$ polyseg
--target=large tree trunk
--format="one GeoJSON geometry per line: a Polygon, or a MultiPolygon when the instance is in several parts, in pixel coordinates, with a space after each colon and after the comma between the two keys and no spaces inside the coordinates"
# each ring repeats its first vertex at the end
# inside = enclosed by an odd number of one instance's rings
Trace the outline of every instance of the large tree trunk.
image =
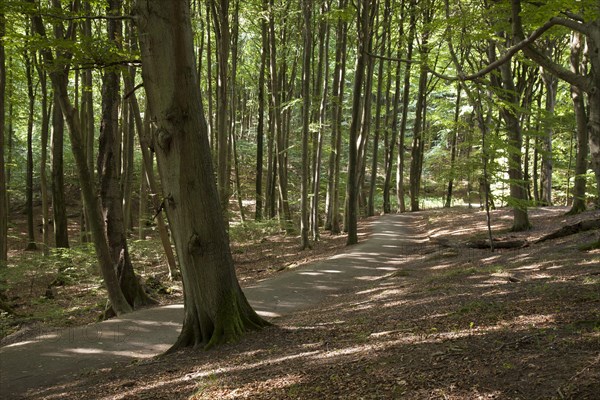
{"type": "Polygon", "coordinates": [[[195,68],[189,6],[188,2],[166,2],[159,0],[139,0],[137,4],[145,88],[156,128],[153,139],[165,198],[165,206],[171,226],[183,276],[185,313],[182,331],[172,350],[183,346],[202,345],[206,347],[238,338],[244,332],[266,324],[249,305],[237,281],[224,221],[219,213],[213,212],[219,208],[219,195],[215,184],[207,130],[195,68]]]}
{"type": "MultiPolygon", "coordinates": [[[[8,248],[7,243],[8,221],[8,206],[4,151],[5,147],[5,108],[4,95],[6,92],[6,69],[4,41],[0,40],[0,93],[3,95],[0,95],[0,268],[4,267],[7,261],[7,254],[8,248]]],[[[4,37],[6,20],[4,13],[0,13],[0,37],[4,37]]]]}

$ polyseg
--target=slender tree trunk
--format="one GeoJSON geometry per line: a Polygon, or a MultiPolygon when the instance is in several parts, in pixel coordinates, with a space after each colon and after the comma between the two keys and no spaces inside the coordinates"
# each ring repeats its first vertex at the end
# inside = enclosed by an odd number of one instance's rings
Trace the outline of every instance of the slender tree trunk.
{"type": "MultiPolygon", "coordinates": [[[[410,96],[410,89],[411,67],[412,63],[408,62],[406,65],[404,73],[403,93],[402,98],[402,114],[400,123],[400,127],[398,147],[397,174],[397,196],[398,208],[401,213],[406,211],[405,197],[404,178],[405,139],[408,116],[408,111],[410,96]]],[[[407,59],[411,60],[412,58],[414,43],[413,45],[416,29],[416,0],[411,0],[409,6],[410,19],[409,24],[409,30],[407,47],[407,59]]]]}
{"type": "MultiPolygon", "coordinates": [[[[340,165],[341,145],[342,141],[341,132],[341,121],[343,109],[343,100],[345,76],[347,37],[347,24],[341,17],[338,21],[336,29],[336,47],[335,64],[332,87],[332,122],[331,148],[328,166],[328,173],[329,179],[326,198],[326,219],[325,228],[335,234],[340,233],[339,208],[339,187],[340,165]]],[[[347,3],[346,0],[340,0],[339,5],[339,9],[344,9],[347,3]]]]}
{"type": "MultiPolygon", "coordinates": [[[[382,112],[384,97],[383,89],[384,81],[384,60],[379,60],[378,68],[377,87],[376,112],[375,121],[375,127],[371,165],[371,173],[369,185],[369,189],[367,203],[367,216],[371,216],[375,215],[375,191],[377,183],[378,161],[379,140],[381,133],[381,126],[382,112]]],[[[382,55],[386,50],[388,32],[390,28],[389,17],[391,17],[390,0],[385,0],[384,7],[382,28],[381,49],[382,55]]]]}
{"type": "Polygon", "coordinates": [[[24,57],[26,72],[27,83],[28,103],[27,139],[26,183],[26,202],[27,220],[28,242],[25,250],[36,250],[34,221],[33,208],[33,142],[34,113],[35,99],[33,77],[33,67],[30,55],[25,52],[24,57]]]}
{"type": "MultiPolygon", "coordinates": [[[[575,181],[572,193],[573,197],[573,202],[569,214],[576,214],[586,210],[586,175],[587,171],[588,139],[587,117],[586,113],[584,97],[581,89],[575,85],[571,85],[571,95],[573,103],[576,120],[577,143],[577,147],[575,167],[575,181]]],[[[582,50],[581,35],[575,32],[571,36],[571,53],[570,57],[571,71],[575,73],[581,73],[582,67],[580,61],[582,50]]]]}
{"type": "MultiPolygon", "coordinates": [[[[4,40],[0,40],[0,269],[6,266],[8,249],[7,239],[8,237],[8,215],[9,213],[7,191],[7,179],[5,168],[5,159],[4,155],[5,145],[5,113],[6,73],[6,66],[4,40]]],[[[6,20],[4,12],[0,12],[0,38],[5,36],[6,20]]]]}
{"type": "Polygon", "coordinates": [[[217,63],[218,67],[217,92],[216,140],[217,154],[217,183],[223,216],[225,221],[229,221],[228,212],[228,205],[230,194],[229,146],[229,121],[230,115],[229,92],[229,64],[230,42],[229,11],[229,0],[211,0],[211,5],[217,48],[217,63]]]}
{"type": "MultiPolygon", "coordinates": [[[[268,34],[266,17],[261,18],[261,60],[259,69],[258,88],[257,101],[258,99],[257,126],[257,144],[256,167],[255,198],[255,220],[260,221],[263,217],[263,170],[264,136],[265,93],[265,77],[268,47],[268,34]]],[[[263,0],[263,12],[266,8],[263,0]]]]}
{"type": "Polygon", "coordinates": [[[270,65],[271,89],[271,102],[273,109],[273,117],[272,122],[274,135],[276,168],[279,193],[279,198],[283,213],[282,224],[287,233],[293,230],[288,198],[287,177],[287,151],[285,130],[283,126],[281,105],[282,93],[280,81],[281,76],[277,70],[277,54],[275,25],[274,0],[269,0],[269,45],[270,55],[269,59],[270,65]]]}
{"type": "Polygon", "coordinates": [[[209,139],[211,147],[211,151],[215,156],[212,158],[216,158],[216,148],[215,125],[213,119],[213,76],[212,61],[213,55],[211,35],[211,1],[206,1],[206,26],[208,27],[206,30],[207,39],[206,52],[207,78],[207,94],[208,114],[207,123],[209,131],[209,139]]]}
{"type": "Polygon", "coordinates": [[[43,248],[43,254],[48,256],[50,247],[49,226],[50,228],[49,215],[48,187],[46,167],[47,165],[47,153],[49,132],[50,116],[50,108],[48,104],[47,73],[40,68],[36,63],[40,85],[42,93],[41,104],[42,111],[41,134],[40,176],[40,187],[42,207],[42,226],[43,248]]]}
{"type": "MultiPolygon", "coordinates": [[[[152,158],[152,153],[150,152],[148,143],[151,137],[150,128],[149,117],[145,118],[145,124],[143,123],[136,96],[133,92],[133,82],[126,79],[125,83],[126,91],[133,94],[129,97],[134,117],[139,140],[145,174],[141,180],[146,180],[150,193],[154,210],[156,214],[155,218],[159,235],[167,261],[167,265],[169,274],[169,279],[174,279],[179,277],[177,270],[177,266],[170,240],[168,229],[165,223],[162,211],[164,205],[161,205],[159,185],[155,182],[152,158]]],[[[145,115],[151,114],[147,109],[145,115]]]]}
{"type": "Polygon", "coordinates": [[[139,0],[138,4],[143,74],[148,101],[157,129],[154,135],[155,149],[164,192],[167,197],[165,204],[180,262],[184,285],[185,316],[181,333],[172,350],[185,346],[202,345],[206,347],[236,339],[247,330],[258,328],[267,324],[254,311],[246,300],[237,280],[227,237],[225,220],[213,210],[219,209],[219,195],[215,184],[206,124],[194,64],[192,31],[188,4],[181,2],[165,2],[158,0],[139,0]]]}
{"type": "MultiPolygon", "coordinates": [[[[425,113],[428,75],[428,71],[426,65],[422,63],[420,71],[418,91],[416,103],[415,120],[413,130],[413,141],[411,153],[410,178],[410,191],[411,211],[419,211],[420,207],[419,201],[420,197],[421,178],[422,172],[422,161],[424,150],[424,117],[425,113]]],[[[428,46],[428,33],[424,32],[421,39],[421,58],[426,59],[429,51],[428,46]]]]}
{"type": "MultiPolygon", "coordinates": [[[[320,226],[320,210],[319,206],[320,200],[321,171],[322,157],[323,139],[325,131],[329,84],[329,62],[328,64],[330,30],[329,23],[324,20],[320,22],[319,65],[319,72],[317,76],[316,82],[321,85],[321,100],[318,113],[318,123],[319,127],[314,151],[313,176],[313,194],[311,206],[311,227],[312,239],[316,241],[320,238],[319,228],[320,226]]],[[[323,15],[329,12],[329,2],[327,1],[322,4],[321,13],[323,15]]],[[[314,92],[317,93],[317,88],[314,92]]]]}
{"type": "MultiPolygon", "coordinates": [[[[552,205],[552,172],[553,168],[552,151],[553,123],[547,121],[544,125],[544,135],[542,139],[542,159],[541,182],[541,204],[547,206],[552,205]]],[[[542,72],[541,76],[546,90],[545,106],[546,120],[554,116],[554,109],[555,111],[558,83],[558,79],[547,72],[542,72]]]]}
{"type": "Polygon", "coordinates": [[[371,39],[371,33],[370,18],[371,8],[376,2],[368,0],[359,5],[357,20],[357,28],[359,35],[357,46],[357,58],[355,70],[354,84],[352,106],[352,117],[349,136],[349,156],[347,180],[347,220],[348,224],[347,231],[348,233],[346,245],[352,245],[358,243],[357,227],[358,207],[358,194],[359,188],[357,187],[358,177],[358,151],[361,114],[361,99],[368,55],[366,50],[371,39]]]}
{"type": "MultiPolygon", "coordinates": [[[[121,175],[120,160],[121,146],[119,124],[119,107],[120,73],[114,71],[106,71],[103,77],[102,94],[102,116],[99,143],[98,164],[98,174],[100,178],[100,194],[103,217],[105,222],[106,236],[112,261],[116,266],[121,290],[131,307],[137,308],[143,305],[155,303],[146,294],[137,279],[130,259],[126,237],[126,228],[123,211],[123,195],[120,184],[121,175]]],[[[120,39],[122,32],[121,22],[117,19],[109,19],[108,24],[108,39],[113,42],[117,47],[121,47],[120,39]]],[[[115,16],[121,15],[122,0],[109,0],[107,14],[115,16]]]]}
{"type": "MultiPolygon", "coordinates": [[[[59,65],[57,69],[50,74],[54,90],[57,94],[61,109],[68,124],[72,151],[77,167],[82,192],[89,210],[89,223],[101,272],[108,292],[108,296],[114,311],[118,315],[131,311],[131,307],[128,303],[120,288],[111,255],[105,237],[104,223],[96,195],[96,191],[92,174],[88,168],[83,141],[83,133],[77,109],[73,107],[68,96],[67,83],[63,78],[65,73],[59,70],[65,67],[59,65]]],[[[40,16],[32,16],[34,31],[42,37],[46,36],[43,22],[40,16]]],[[[56,65],[51,51],[44,48],[41,52],[47,64],[56,65]]]]}
{"type": "Polygon", "coordinates": [[[311,75],[312,34],[312,24],[311,20],[312,8],[312,0],[302,0],[302,9],[304,25],[303,32],[303,53],[302,76],[302,96],[303,100],[302,107],[302,150],[301,191],[301,199],[300,203],[301,213],[301,248],[306,249],[311,247],[309,240],[309,201],[308,197],[309,177],[309,148],[311,97],[310,81],[311,75]]]}
{"type": "MultiPolygon", "coordinates": [[[[52,121],[51,154],[52,154],[51,161],[52,197],[54,234],[55,244],[56,248],[69,248],[68,225],[64,189],[64,171],[63,164],[64,142],[64,120],[59,101],[58,94],[55,90],[53,96],[52,121]]],[[[61,79],[66,79],[62,76],[61,79]]]]}
{"type": "Polygon", "coordinates": [[[455,169],[457,151],[458,125],[460,113],[461,93],[461,87],[460,83],[457,87],[457,96],[455,105],[454,116],[451,144],[450,174],[447,189],[446,199],[444,207],[449,208],[451,207],[455,169]]]}
{"type": "MultiPolygon", "coordinates": [[[[510,194],[513,210],[513,231],[521,231],[529,229],[531,225],[528,218],[527,205],[527,195],[523,180],[522,166],[521,161],[522,157],[522,138],[521,125],[514,109],[506,107],[502,107],[501,112],[506,124],[507,134],[510,148],[508,173],[510,181],[510,194]]],[[[517,104],[516,89],[513,80],[511,68],[511,64],[507,62],[500,67],[504,100],[511,104],[517,104]]]]}

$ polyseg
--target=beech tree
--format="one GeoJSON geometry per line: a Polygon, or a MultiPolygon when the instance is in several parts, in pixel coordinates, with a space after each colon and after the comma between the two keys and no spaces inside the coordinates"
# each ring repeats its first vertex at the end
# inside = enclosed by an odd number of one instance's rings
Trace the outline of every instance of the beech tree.
{"type": "Polygon", "coordinates": [[[8,207],[4,153],[5,145],[5,105],[6,73],[5,50],[4,41],[6,20],[4,12],[0,7],[0,268],[4,266],[7,260],[7,249],[8,207]]]}
{"type": "Polygon", "coordinates": [[[201,100],[194,54],[189,3],[185,1],[169,2],[158,0],[137,0],[137,19],[140,35],[143,79],[155,131],[152,137],[163,189],[164,204],[171,227],[183,277],[185,314],[181,333],[172,350],[185,346],[210,346],[235,339],[247,330],[259,328],[267,324],[250,306],[239,285],[235,272],[224,221],[216,210],[220,210],[219,200],[208,139],[208,131],[201,100]]]}

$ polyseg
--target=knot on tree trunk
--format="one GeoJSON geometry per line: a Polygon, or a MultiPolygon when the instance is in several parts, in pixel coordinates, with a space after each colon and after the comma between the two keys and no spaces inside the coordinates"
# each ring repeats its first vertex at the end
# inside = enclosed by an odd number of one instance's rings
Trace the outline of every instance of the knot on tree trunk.
{"type": "Polygon", "coordinates": [[[162,128],[159,128],[156,134],[157,140],[159,145],[165,152],[169,151],[172,140],[173,135],[169,131],[164,128],[160,127],[162,128]]]}
{"type": "Polygon", "coordinates": [[[188,243],[188,249],[189,253],[195,256],[201,256],[204,252],[204,248],[202,244],[202,242],[199,235],[195,233],[190,237],[190,239],[188,243]]]}

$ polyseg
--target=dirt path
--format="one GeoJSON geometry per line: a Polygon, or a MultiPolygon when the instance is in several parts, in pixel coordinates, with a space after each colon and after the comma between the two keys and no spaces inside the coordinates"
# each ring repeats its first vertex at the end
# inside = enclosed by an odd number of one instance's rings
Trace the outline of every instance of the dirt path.
{"type": "MultiPolygon", "coordinates": [[[[6,346],[0,350],[0,398],[12,398],[26,397],[29,390],[68,381],[72,378],[83,373],[155,356],[166,350],[175,340],[178,334],[183,314],[183,305],[172,305],[134,312],[124,317],[95,324],[37,335],[35,339],[6,346]]],[[[268,318],[275,318],[316,305],[332,295],[355,290],[371,281],[393,273],[410,261],[414,248],[427,240],[420,232],[423,225],[421,215],[388,215],[373,221],[373,233],[370,239],[351,248],[347,252],[323,261],[297,268],[243,289],[250,302],[260,314],[268,318]]]]}

